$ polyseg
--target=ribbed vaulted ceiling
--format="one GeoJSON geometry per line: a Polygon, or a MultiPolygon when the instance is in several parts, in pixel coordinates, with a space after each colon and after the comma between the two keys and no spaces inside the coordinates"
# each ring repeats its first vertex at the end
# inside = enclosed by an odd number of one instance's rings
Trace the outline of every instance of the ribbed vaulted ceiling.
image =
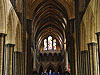
{"type": "Polygon", "coordinates": [[[34,31],[32,31],[35,37],[35,39],[38,44],[39,45],[43,39],[50,35],[54,37],[58,40],[59,40],[59,43],[62,44],[63,44],[63,43],[65,36],[65,32],[67,24],[67,22],[68,18],[67,13],[65,9],[62,4],[61,4],[56,0],[45,0],[43,1],[36,7],[33,15],[32,24],[32,30],[34,31]]]}

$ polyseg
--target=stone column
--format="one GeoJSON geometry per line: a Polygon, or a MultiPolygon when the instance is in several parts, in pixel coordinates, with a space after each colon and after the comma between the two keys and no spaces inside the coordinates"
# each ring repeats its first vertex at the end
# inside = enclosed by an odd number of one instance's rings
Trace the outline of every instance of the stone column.
{"type": "Polygon", "coordinates": [[[99,61],[100,55],[99,57],[100,51],[99,53],[100,49],[100,32],[99,32],[95,34],[98,36],[97,37],[98,49],[97,51],[98,55],[98,63],[97,61],[98,67],[98,75],[99,75],[100,69],[99,71],[100,63],[100,59],[99,61]]]}
{"type": "Polygon", "coordinates": [[[89,73],[90,71],[90,75],[98,75],[97,72],[98,67],[97,62],[98,58],[96,57],[98,57],[97,50],[97,44],[95,43],[88,43],[89,56],[89,61],[90,69],[89,73]]]}
{"type": "Polygon", "coordinates": [[[66,41],[65,39],[64,48],[64,57],[65,65],[64,70],[65,68],[65,74],[68,70],[68,51],[66,51],[66,41]]]}
{"type": "Polygon", "coordinates": [[[80,72],[81,70],[81,75],[90,75],[88,73],[89,67],[89,63],[88,59],[89,61],[88,56],[88,50],[83,50],[85,51],[81,51],[81,68],[80,72]]]}
{"type": "Polygon", "coordinates": [[[85,60],[85,66],[84,70],[85,68],[84,72],[85,70],[85,75],[89,75],[89,55],[88,57],[89,53],[88,50],[85,50],[84,54],[85,60]]]}
{"type": "Polygon", "coordinates": [[[5,66],[6,64],[5,69],[5,75],[13,75],[13,56],[14,48],[14,44],[7,44],[6,47],[6,52],[5,50],[6,54],[5,52],[6,57],[6,61],[4,62],[6,62],[5,66]]]}
{"type": "Polygon", "coordinates": [[[34,51],[33,60],[33,71],[32,75],[37,75],[37,63],[36,54],[36,50],[34,51]]]}
{"type": "Polygon", "coordinates": [[[36,53],[34,53],[33,62],[33,70],[36,71],[36,53]]]}
{"type": "Polygon", "coordinates": [[[69,52],[65,51],[65,72],[69,71],[68,70],[68,53],[69,52]]]}
{"type": "Polygon", "coordinates": [[[22,51],[20,56],[21,68],[21,75],[24,75],[24,65],[25,67],[24,62],[25,64],[24,57],[24,53],[22,51]]]}
{"type": "Polygon", "coordinates": [[[80,62],[81,60],[80,65],[81,63],[80,75],[83,75],[84,73],[84,68],[83,70],[84,66],[84,56],[83,58],[84,54],[82,50],[80,53],[80,60],[81,58],[80,62]]]}
{"type": "Polygon", "coordinates": [[[23,61],[23,57],[22,52],[14,52],[14,67],[15,65],[14,70],[14,75],[23,75],[22,70],[23,72],[23,63],[22,65],[23,61]]]}
{"type": "MultiPolygon", "coordinates": [[[[76,59],[77,61],[76,57],[77,57],[76,53],[75,49],[76,51],[75,46],[75,42],[76,42],[74,37],[73,36],[75,30],[74,29],[75,23],[75,19],[72,19],[68,21],[68,27],[66,28],[68,28],[66,32],[66,41],[67,39],[66,44],[67,44],[66,47],[68,50],[69,56],[70,60],[69,58],[70,62],[71,70],[71,75],[76,75],[77,70],[76,66],[77,68],[76,62],[77,64],[76,59]]],[[[78,38],[78,40],[79,40],[79,39],[78,38]]]]}
{"type": "Polygon", "coordinates": [[[0,33],[0,75],[3,75],[3,71],[4,65],[3,67],[4,61],[4,50],[5,38],[5,34],[0,33]]]}

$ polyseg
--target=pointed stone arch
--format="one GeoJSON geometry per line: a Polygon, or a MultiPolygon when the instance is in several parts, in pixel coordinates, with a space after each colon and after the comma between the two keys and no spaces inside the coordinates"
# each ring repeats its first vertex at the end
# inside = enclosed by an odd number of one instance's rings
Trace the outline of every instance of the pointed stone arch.
{"type": "Polygon", "coordinates": [[[15,44],[16,44],[15,47],[15,51],[22,52],[22,34],[21,25],[19,21],[16,28],[16,34],[15,41],[16,39],[15,44]]]}
{"type": "Polygon", "coordinates": [[[86,43],[94,42],[98,41],[96,39],[96,34],[95,36],[96,30],[96,24],[95,19],[94,12],[91,6],[89,5],[87,9],[85,14],[84,15],[82,20],[84,24],[85,34],[86,32],[86,39],[87,37],[86,43]]]}
{"type": "Polygon", "coordinates": [[[14,44],[15,44],[15,38],[16,32],[16,28],[18,20],[18,18],[13,8],[10,8],[8,17],[7,26],[7,35],[6,39],[7,39],[6,43],[9,44],[7,43],[14,44]]]}
{"type": "Polygon", "coordinates": [[[6,10],[6,1],[4,0],[0,0],[0,33],[6,33],[6,15],[7,17],[6,10]]]}

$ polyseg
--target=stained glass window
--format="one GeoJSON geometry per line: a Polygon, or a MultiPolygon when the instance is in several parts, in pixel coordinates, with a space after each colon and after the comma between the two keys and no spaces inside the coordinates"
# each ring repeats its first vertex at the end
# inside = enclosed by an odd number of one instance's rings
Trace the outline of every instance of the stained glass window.
{"type": "Polygon", "coordinates": [[[52,37],[50,35],[48,38],[48,50],[51,50],[52,48],[52,37]]]}
{"type": "Polygon", "coordinates": [[[44,50],[47,50],[47,39],[44,39],[44,50]]]}
{"type": "Polygon", "coordinates": [[[53,49],[56,50],[56,39],[54,39],[53,42],[53,49]]]}
{"type": "Polygon", "coordinates": [[[53,39],[52,36],[50,36],[46,39],[44,39],[44,50],[57,50],[57,45],[56,47],[57,43],[56,39],[53,39]]]}

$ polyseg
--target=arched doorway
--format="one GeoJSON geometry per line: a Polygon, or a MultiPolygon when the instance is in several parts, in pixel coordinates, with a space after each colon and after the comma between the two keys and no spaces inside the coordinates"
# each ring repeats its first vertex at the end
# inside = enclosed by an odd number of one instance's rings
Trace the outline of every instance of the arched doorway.
{"type": "Polygon", "coordinates": [[[50,74],[56,73],[55,72],[55,71],[52,65],[50,65],[47,69],[47,73],[50,74]]]}

